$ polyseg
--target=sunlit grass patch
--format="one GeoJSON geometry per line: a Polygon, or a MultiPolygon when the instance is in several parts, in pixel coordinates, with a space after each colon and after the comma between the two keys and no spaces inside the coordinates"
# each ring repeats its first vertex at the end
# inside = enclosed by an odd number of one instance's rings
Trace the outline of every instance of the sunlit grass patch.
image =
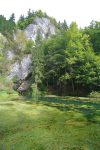
{"type": "Polygon", "coordinates": [[[19,150],[99,150],[100,146],[100,141],[99,143],[100,137],[100,118],[99,103],[94,101],[94,102],[82,100],[72,99],[60,99],[60,96],[57,100],[57,97],[53,98],[49,98],[45,100],[45,101],[41,99],[35,103],[33,99],[24,99],[15,94],[13,95],[9,94],[11,95],[6,95],[9,97],[4,96],[4,99],[0,100],[0,150],[12,150],[10,149],[19,150]]]}

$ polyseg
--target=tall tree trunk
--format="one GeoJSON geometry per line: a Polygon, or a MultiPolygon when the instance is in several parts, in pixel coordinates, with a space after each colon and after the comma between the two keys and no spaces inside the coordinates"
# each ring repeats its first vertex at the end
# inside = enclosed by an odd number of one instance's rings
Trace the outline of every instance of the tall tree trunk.
{"type": "Polygon", "coordinates": [[[74,95],[75,89],[73,79],[71,80],[72,86],[72,90],[74,95]]]}

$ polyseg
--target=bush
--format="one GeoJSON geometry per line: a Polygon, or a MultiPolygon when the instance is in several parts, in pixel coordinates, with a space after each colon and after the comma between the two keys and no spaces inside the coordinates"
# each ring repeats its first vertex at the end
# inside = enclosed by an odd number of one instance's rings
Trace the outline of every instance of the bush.
{"type": "Polygon", "coordinates": [[[34,98],[37,102],[39,95],[40,97],[40,92],[36,84],[34,84],[36,83],[32,84],[31,89],[32,87],[32,94],[33,100],[34,98]]]}
{"type": "Polygon", "coordinates": [[[98,91],[92,91],[89,95],[89,97],[94,98],[100,98],[100,91],[96,92],[98,91]]]}

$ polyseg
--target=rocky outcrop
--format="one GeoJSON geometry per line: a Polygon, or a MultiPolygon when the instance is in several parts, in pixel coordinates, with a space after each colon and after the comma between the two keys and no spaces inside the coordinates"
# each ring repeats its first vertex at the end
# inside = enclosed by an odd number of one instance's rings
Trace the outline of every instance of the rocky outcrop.
{"type": "MultiPolygon", "coordinates": [[[[32,71],[31,64],[31,55],[29,54],[22,56],[22,59],[21,57],[19,62],[19,60],[14,61],[16,62],[10,65],[9,74],[7,78],[10,80],[12,80],[15,76],[17,80],[17,81],[14,86],[14,90],[15,89],[19,92],[21,92],[26,91],[29,87],[28,81],[31,79],[26,79],[32,71]]],[[[36,17],[32,23],[28,25],[24,31],[17,30],[15,36],[14,34],[14,38],[16,41],[16,36],[18,32],[24,32],[27,39],[35,41],[36,39],[36,37],[39,31],[39,34],[41,34],[41,37],[44,38],[48,38],[51,36],[49,35],[55,34],[55,27],[50,21],[48,18],[42,18],[36,17]]],[[[12,61],[14,57],[14,55],[15,55],[13,50],[8,50],[8,52],[6,54],[6,58],[10,61],[12,61]]],[[[22,42],[21,44],[23,44],[22,42]]]]}
{"type": "Polygon", "coordinates": [[[38,31],[40,32],[38,33],[40,33],[42,38],[48,38],[51,34],[55,34],[55,26],[51,23],[49,19],[45,18],[42,18],[36,17],[34,21],[33,21],[31,25],[30,23],[24,31],[27,38],[32,40],[35,41],[38,31]]]}
{"type": "Polygon", "coordinates": [[[22,93],[26,91],[30,88],[30,85],[28,81],[23,81],[20,85],[17,90],[19,93],[22,93]]]}
{"type": "Polygon", "coordinates": [[[14,57],[14,52],[10,50],[9,49],[6,53],[6,57],[8,60],[12,60],[14,57]]]}
{"type": "Polygon", "coordinates": [[[20,63],[20,61],[16,61],[15,63],[10,66],[10,72],[8,76],[9,81],[10,80],[14,78],[16,75],[17,80],[22,80],[26,78],[31,71],[31,55],[27,55],[23,57],[21,61],[20,63]]]}
{"type": "MultiPolygon", "coordinates": [[[[42,18],[36,17],[32,23],[33,24],[29,24],[25,30],[23,31],[25,34],[27,38],[27,39],[31,39],[35,41],[36,37],[38,33],[38,29],[40,33],[42,37],[43,38],[48,38],[51,34],[55,34],[55,26],[51,23],[49,19],[45,18],[42,18]]],[[[22,80],[26,78],[31,71],[31,56],[29,55],[25,55],[20,62],[17,59],[15,63],[10,66],[10,70],[9,72],[8,79],[10,79],[11,80],[15,75],[19,81],[20,79],[22,80]]],[[[14,55],[13,50],[12,51],[8,51],[6,55],[8,56],[6,57],[10,60],[13,59],[14,55]]],[[[16,31],[19,32],[19,31],[20,30],[16,31]]]]}
{"type": "Polygon", "coordinates": [[[31,83],[32,73],[29,73],[27,77],[22,80],[20,79],[21,80],[17,80],[14,82],[13,89],[15,90],[19,93],[21,94],[24,93],[29,90],[31,91],[31,87],[32,81],[31,83]]]}

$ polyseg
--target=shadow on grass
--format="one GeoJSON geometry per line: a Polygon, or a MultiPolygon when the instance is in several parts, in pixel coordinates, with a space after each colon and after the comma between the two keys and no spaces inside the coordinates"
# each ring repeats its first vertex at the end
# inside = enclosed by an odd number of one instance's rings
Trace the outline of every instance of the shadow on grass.
{"type": "MultiPolygon", "coordinates": [[[[73,98],[69,97],[65,98],[61,97],[38,97],[37,101],[34,96],[34,98],[17,97],[19,98],[14,97],[16,98],[12,98],[11,101],[15,101],[19,100],[23,101],[22,100],[28,104],[33,104],[33,103],[37,104],[41,104],[55,108],[56,108],[61,111],[65,112],[70,111],[74,111],[78,112],[77,111],[84,115],[84,116],[87,120],[87,122],[92,123],[96,123],[100,124],[100,103],[99,101],[94,101],[90,99],[84,99],[80,100],[79,98],[73,98]],[[96,115],[99,119],[95,119],[96,117],[96,115]]],[[[10,103],[7,103],[5,104],[10,106],[10,103]]]]}
{"type": "Polygon", "coordinates": [[[83,114],[85,118],[86,118],[88,122],[93,123],[95,123],[100,124],[100,119],[98,120],[95,119],[95,116],[99,116],[100,118],[100,103],[91,101],[90,99],[90,101],[78,100],[79,99],[75,100],[75,98],[71,100],[58,98],[59,97],[41,97],[39,101],[39,102],[43,102],[44,104],[44,105],[57,108],[58,109],[61,111],[77,111],[83,114]]]}
{"type": "Polygon", "coordinates": [[[0,150],[55,150],[62,150],[66,149],[71,150],[83,150],[90,149],[99,150],[99,138],[100,140],[99,131],[99,121],[95,120],[95,116],[99,116],[99,111],[100,105],[98,102],[92,101],[83,100],[79,100],[76,98],[67,98],[67,99],[59,97],[38,97],[38,100],[25,98],[27,99],[19,99],[15,98],[11,100],[8,102],[1,102],[1,106],[3,104],[5,109],[1,109],[0,118],[0,141],[1,139],[0,146],[0,150]],[[10,106],[11,102],[15,104],[14,107],[7,107],[7,111],[5,106],[10,106]],[[39,108],[38,105],[26,105],[28,104],[32,104],[34,103],[39,104],[39,108]],[[50,106],[48,107],[41,107],[43,106],[50,106]],[[53,109],[51,108],[56,108],[59,110],[53,109]]]}

